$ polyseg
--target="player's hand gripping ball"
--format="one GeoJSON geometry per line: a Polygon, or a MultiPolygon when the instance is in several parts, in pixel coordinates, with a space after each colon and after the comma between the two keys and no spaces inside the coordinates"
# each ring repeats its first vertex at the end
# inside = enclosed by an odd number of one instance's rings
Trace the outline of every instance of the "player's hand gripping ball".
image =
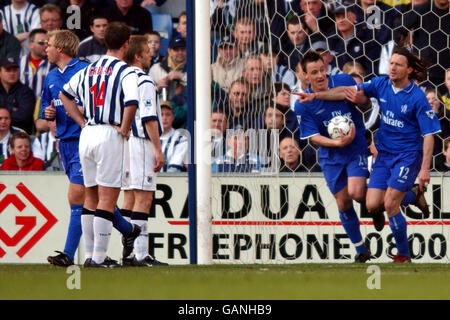
{"type": "Polygon", "coordinates": [[[327,130],[330,137],[330,138],[335,139],[339,139],[340,137],[340,129],[345,136],[349,133],[351,126],[355,126],[353,122],[349,117],[345,116],[337,116],[333,118],[332,118],[328,124],[327,130]]]}

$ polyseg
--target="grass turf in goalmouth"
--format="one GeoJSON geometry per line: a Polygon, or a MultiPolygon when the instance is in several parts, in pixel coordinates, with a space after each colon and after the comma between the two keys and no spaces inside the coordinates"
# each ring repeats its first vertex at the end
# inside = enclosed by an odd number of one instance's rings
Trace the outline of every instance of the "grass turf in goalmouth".
{"type": "Polygon", "coordinates": [[[222,265],[200,266],[194,265],[142,268],[97,269],[78,267],[76,273],[66,273],[67,269],[48,265],[20,265],[2,264],[0,268],[0,300],[29,299],[101,299],[105,299],[198,300],[256,300],[349,299],[368,300],[415,299],[450,300],[450,264],[309,264],[275,265],[222,265]],[[368,266],[376,266],[374,271],[368,266]],[[78,284],[81,289],[75,289],[78,284]]]}

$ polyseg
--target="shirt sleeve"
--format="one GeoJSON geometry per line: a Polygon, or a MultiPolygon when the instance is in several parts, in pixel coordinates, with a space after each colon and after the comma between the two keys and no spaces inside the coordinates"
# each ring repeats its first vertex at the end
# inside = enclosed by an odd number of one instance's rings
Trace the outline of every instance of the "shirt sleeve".
{"type": "Polygon", "coordinates": [[[380,88],[380,77],[375,77],[370,80],[369,81],[360,83],[357,87],[358,91],[362,87],[366,96],[369,97],[373,97],[378,99],[378,91],[380,88]]]}
{"type": "Polygon", "coordinates": [[[154,83],[149,80],[145,80],[145,81],[141,83],[139,87],[140,97],[139,107],[140,117],[143,123],[151,120],[158,120],[156,90],[154,83]]]}
{"type": "Polygon", "coordinates": [[[124,96],[124,101],[123,101],[125,106],[135,105],[139,105],[138,79],[137,73],[133,71],[127,73],[122,80],[122,88],[124,96]]]}
{"type": "Polygon", "coordinates": [[[297,118],[299,128],[300,132],[300,138],[303,139],[307,139],[319,133],[317,126],[312,118],[306,110],[307,106],[307,104],[303,104],[297,101],[296,104],[295,111],[297,118]]]}
{"type": "Polygon", "coordinates": [[[46,77],[44,81],[43,88],[41,96],[41,107],[40,105],[41,113],[41,117],[42,119],[46,119],[45,116],[45,111],[44,113],[45,108],[49,106],[51,103],[51,99],[48,87],[48,77],[46,77]]]}
{"type": "Polygon", "coordinates": [[[84,70],[80,70],[74,75],[71,78],[63,87],[62,91],[61,92],[69,98],[71,99],[80,98],[78,97],[77,96],[77,89],[80,84],[80,77],[83,71],[84,70]]]}

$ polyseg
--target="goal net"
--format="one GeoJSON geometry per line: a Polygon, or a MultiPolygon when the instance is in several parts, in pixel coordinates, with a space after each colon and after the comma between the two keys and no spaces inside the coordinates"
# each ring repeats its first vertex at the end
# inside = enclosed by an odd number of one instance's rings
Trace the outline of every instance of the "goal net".
{"type": "MultiPolygon", "coordinates": [[[[415,5],[416,1],[382,1],[365,0],[343,3],[331,1],[307,0],[278,1],[250,0],[211,0],[211,85],[212,109],[211,118],[213,153],[212,202],[213,263],[257,263],[352,262],[356,253],[341,224],[335,199],[328,188],[317,160],[317,147],[299,137],[298,123],[294,110],[296,96],[291,92],[303,92],[308,85],[299,65],[302,56],[311,49],[319,52],[325,61],[328,75],[348,73],[358,82],[370,80],[373,76],[388,74],[389,60],[395,46],[405,46],[428,61],[429,69],[424,81],[418,84],[426,93],[441,122],[442,132],[435,137],[431,182],[425,196],[430,206],[431,217],[425,220],[421,219],[418,209],[413,206],[401,209],[407,218],[411,255],[415,262],[449,262],[448,243],[450,236],[450,196],[450,178],[443,173],[445,158],[443,151],[444,139],[449,136],[450,107],[448,90],[450,86],[449,57],[448,39],[450,32],[448,10],[436,8],[436,3],[446,6],[437,0],[415,5]]],[[[359,218],[363,237],[375,258],[374,262],[389,262],[396,253],[394,240],[388,225],[380,232],[375,231],[369,213],[359,203],[353,202],[359,218]]],[[[369,143],[379,124],[378,101],[372,99],[372,109],[361,113],[366,126],[366,137],[369,143]]]]}

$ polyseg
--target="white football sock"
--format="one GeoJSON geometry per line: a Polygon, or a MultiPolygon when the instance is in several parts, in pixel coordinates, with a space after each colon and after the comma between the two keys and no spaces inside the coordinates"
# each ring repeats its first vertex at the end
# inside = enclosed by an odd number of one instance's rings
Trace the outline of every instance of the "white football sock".
{"type": "MultiPolygon", "coordinates": [[[[94,245],[93,256],[92,258],[94,262],[98,264],[103,262],[105,260],[109,242],[113,225],[112,221],[106,219],[98,216],[95,216],[93,220],[94,238],[94,245]]],[[[112,213],[111,216],[112,219],[112,213]]]]}
{"type": "Polygon", "coordinates": [[[94,245],[94,232],[93,227],[94,211],[90,211],[93,213],[91,214],[82,214],[81,219],[83,237],[85,252],[85,259],[92,258],[93,251],[94,245]]]}

